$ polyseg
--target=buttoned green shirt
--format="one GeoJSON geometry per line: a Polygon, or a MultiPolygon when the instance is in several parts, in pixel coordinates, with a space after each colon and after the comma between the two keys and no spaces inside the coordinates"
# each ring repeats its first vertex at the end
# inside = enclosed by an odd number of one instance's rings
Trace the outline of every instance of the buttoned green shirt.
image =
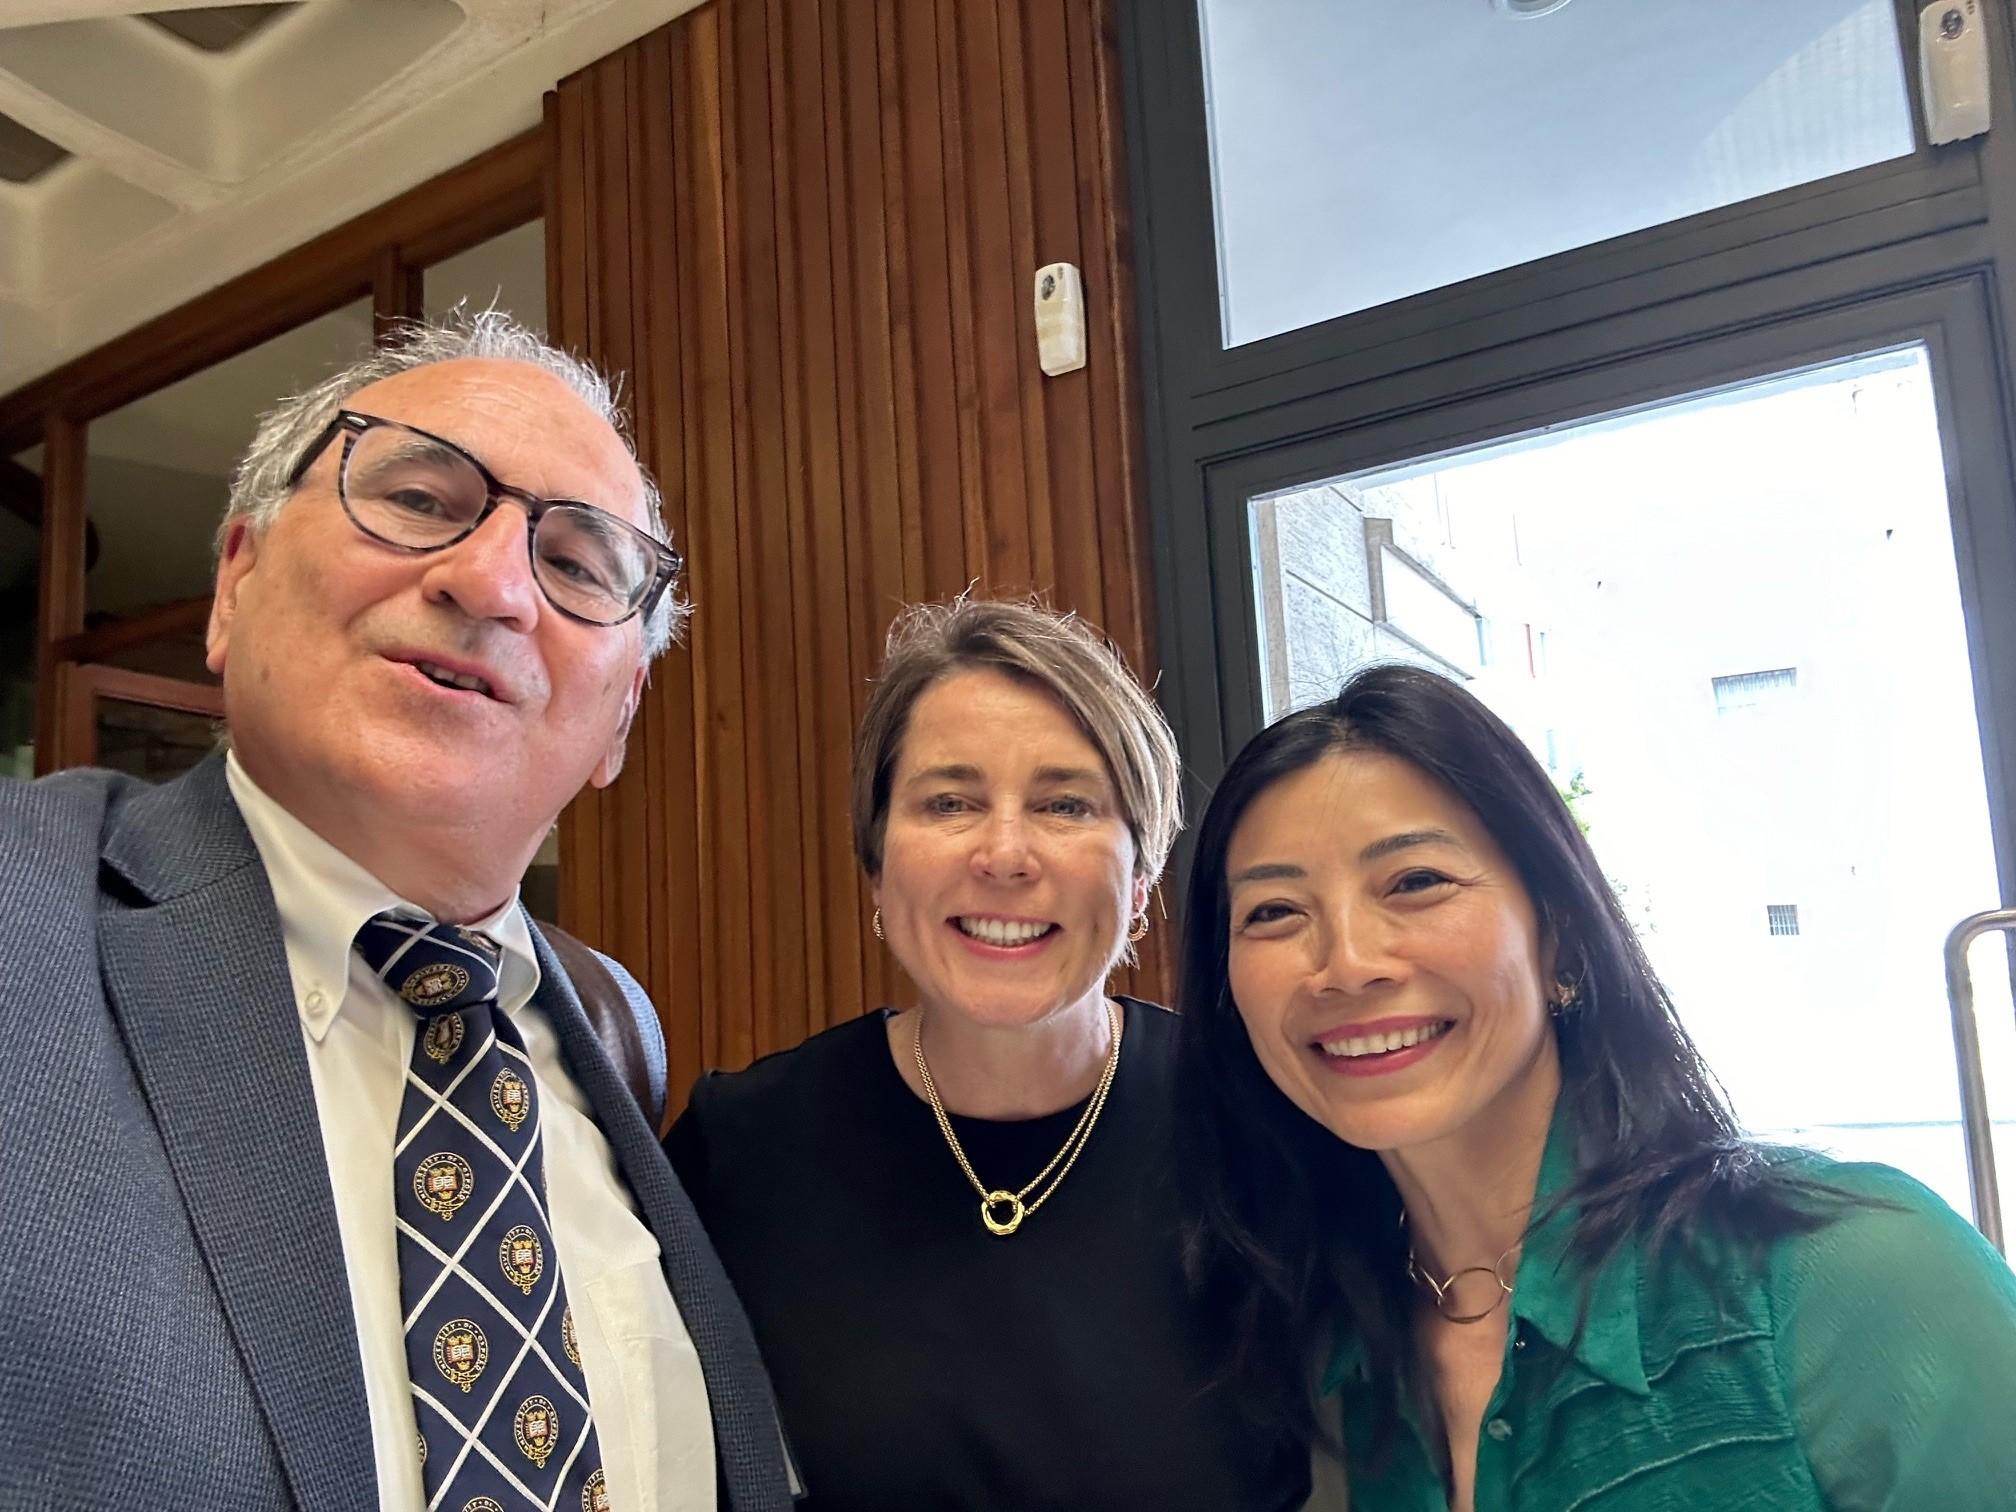
{"type": "MultiPolygon", "coordinates": [[[[1567,1251],[1573,1212],[1545,1217],[1528,1237],[1516,1277],[1503,1365],[1477,1440],[1476,1512],[1694,1512],[1731,1507],[1751,1512],[2008,1512],[2016,1507],[2016,1275],[1985,1240],[1924,1186],[1888,1166],[1812,1160],[1801,1172],[1860,1199],[1818,1231],[1779,1240],[1760,1259],[1710,1235],[1689,1236],[1704,1264],[1690,1267],[1672,1242],[1655,1262],[1629,1241],[1597,1272],[1586,1326],[1576,1338],[1585,1270],[1567,1251]]],[[[1347,1338],[1332,1361],[1325,1387],[1339,1391],[1353,1512],[1446,1512],[1447,1492],[1418,1418],[1403,1404],[1400,1429],[1375,1457],[1370,1435],[1378,1397],[1393,1384],[1369,1380],[1362,1349],[1347,1338]]],[[[1572,1141],[1558,1116],[1543,1160],[1534,1211],[1542,1214],[1573,1173],[1572,1141]]]]}

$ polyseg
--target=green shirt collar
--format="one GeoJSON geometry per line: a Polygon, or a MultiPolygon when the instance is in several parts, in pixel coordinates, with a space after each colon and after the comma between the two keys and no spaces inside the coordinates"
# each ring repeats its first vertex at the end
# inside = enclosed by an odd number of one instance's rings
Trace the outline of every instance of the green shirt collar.
{"type": "MultiPolygon", "coordinates": [[[[1578,1210],[1572,1206],[1550,1212],[1557,1195],[1571,1184],[1576,1172],[1576,1139],[1572,1123],[1557,1099],[1537,1183],[1533,1211],[1542,1217],[1527,1237],[1510,1303],[1514,1315],[1603,1381],[1643,1397],[1651,1393],[1643,1362],[1639,1317],[1640,1249],[1635,1235],[1626,1238],[1605,1261],[1594,1277],[1586,1326],[1576,1340],[1583,1290],[1582,1263],[1568,1251],[1578,1210]]],[[[1361,1340],[1348,1332],[1340,1339],[1322,1388],[1328,1393],[1347,1380],[1366,1381],[1369,1372],[1361,1340]]]]}
{"type": "Polygon", "coordinates": [[[1636,1235],[1628,1236],[1601,1264],[1590,1287],[1586,1324],[1577,1340],[1586,1273],[1583,1262],[1569,1248],[1579,1210],[1572,1205],[1555,1210],[1555,1200],[1577,1175],[1576,1131],[1558,1099],[1536,1187],[1534,1211],[1540,1220],[1529,1233],[1517,1274],[1511,1303],[1513,1314],[1606,1383],[1640,1396],[1650,1395],[1643,1362],[1639,1313],[1640,1250],[1636,1235]]]}

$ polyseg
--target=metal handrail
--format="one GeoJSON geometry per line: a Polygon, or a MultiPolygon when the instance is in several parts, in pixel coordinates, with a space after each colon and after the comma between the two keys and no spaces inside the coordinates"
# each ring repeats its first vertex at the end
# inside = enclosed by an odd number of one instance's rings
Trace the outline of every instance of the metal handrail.
{"type": "Polygon", "coordinates": [[[1977,937],[1988,931],[2016,933],[2016,907],[1978,913],[1960,921],[1949,934],[1945,946],[1945,964],[1961,1098],[1963,1133],[1967,1151],[1969,1182],[1976,1226],[1998,1251],[2005,1252],[1992,1132],[1974,1003],[1973,986],[1967,960],[1968,949],[1977,937]]]}

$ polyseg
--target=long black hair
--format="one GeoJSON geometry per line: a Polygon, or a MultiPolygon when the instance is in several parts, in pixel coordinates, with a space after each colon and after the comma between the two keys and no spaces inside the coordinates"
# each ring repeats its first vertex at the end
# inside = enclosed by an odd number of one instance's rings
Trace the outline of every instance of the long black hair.
{"type": "Polygon", "coordinates": [[[1332,701],[1290,715],[1264,730],[1230,763],[1203,817],[1192,863],[1184,928],[1178,1092],[1192,1209],[1189,1258],[1199,1282],[1233,1317],[1239,1396],[1259,1421],[1319,1440],[1313,1392],[1322,1357],[1343,1329],[1362,1341],[1372,1379],[1397,1383],[1382,1430],[1403,1393],[1417,1388],[1400,1197],[1377,1154],[1348,1145],[1296,1107],[1261,1068],[1229,990],[1227,849],[1252,801],[1279,781],[1341,751],[1378,751],[1403,760],[1453,793],[1476,814],[1528,890],[1560,980],[1575,989],[1575,1006],[1555,1021],[1562,1075],[1560,1098],[1578,1132],[1577,1175],[1556,1206],[1577,1209],[1570,1245],[1592,1270],[1629,1236],[1655,1247],[1705,1219],[1740,1240],[1760,1243],[1821,1225],[1812,1187],[1742,1137],[1722,1093],[1685,1030],[1565,801],[1520,739],[1476,698],[1449,679],[1409,666],[1379,666],[1356,673],[1332,701]]]}

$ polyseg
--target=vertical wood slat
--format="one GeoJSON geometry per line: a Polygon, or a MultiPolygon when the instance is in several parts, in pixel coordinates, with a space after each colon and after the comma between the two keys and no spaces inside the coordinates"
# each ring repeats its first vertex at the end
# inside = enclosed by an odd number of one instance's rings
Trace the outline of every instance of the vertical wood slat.
{"type": "Polygon", "coordinates": [[[970,178],[967,172],[964,117],[968,105],[959,68],[958,22],[963,0],[936,0],[936,31],[941,98],[939,138],[942,157],[953,358],[955,430],[959,467],[960,524],[965,547],[964,567],[975,578],[995,585],[1000,580],[990,571],[986,481],[983,463],[979,346],[974,315],[974,256],[967,209],[970,178]]]}
{"type": "MultiPolygon", "coordinates": [[[[642,457],[667,490],[667,525],[691,560],[692,636],[656,666],[620,781],[575,803],[562,823],[563,922],[639,969],[667,1021],[675,1104],[704,1065],[739,1065],[908,990],[868,926],[869,898],[854,865],[847,817],[849,747],[889,621],[906,600],[1035,589],[1105,628],[1147,679],[1153,669],[1116,98],[1110,0],[715,0],[560,84],[547,109],[549,317],[557,340],[629,375],[627,394],[642,457]],[[1035,267],[1055,260],[1082,268],[1090,326],[1087,368],[1048,380],[1035,360],[1031,287],[1035,267]]],[[[1166,999],[1171,956],[1159,929],[1122,986],[1166,999]]]]}
{"type": "Polygon", "coordinates": [[[754,1045],[785,1042],[779,1027],[790,1011],[777,1000],[794,974],[790,960],[802,951],[802,913],[787,892],[788,852],[775,838],[795,830],[793,763],[786,763],[778,704],[759,695],[762,688],[793,686],[790,662],[777,657],[779,643],[788,639],[792,602],[783,534],[764,502],[777,497],[775,447],[758,444],[758,437],[778,435],[775,244],[770,225],[767,67],[748,67],[745,60],[766,58],[764,9],[759,0],[719,8],[720,158],[737,169],[725,173],[719,209],[723,230],[720,276],[727,360],[719,441],[731,480],[723,536],[739,567],[739,594],[731,619],[737,634],[732,675],[739,695],[741,737],[721,752],[740,778],[739,828],[747,860],[747,904],[736,927],[751,1014],[746,1036],[735,1043],[737,1055],[754,1055],[754,1045]]]}
{"type": "Polygon", "coordinates": [[[38,775],[75,763],[80,758],[69,749],[76,715],[71,705],[86,696],[76,686],[71,667],[55,657],[56,642],[83,631],[86,605],[86,426],[57,412],[46,418],[43,432],[42,503],[38,556],[37,646],[38,650],[35,758],[38,775]]]}
{"type": "MultiPolygon", "coordinates": [[[[605,306],[612,365],[626,374],[631,409],[648,402],[655,374],[635,360],[644,343],[637,337],[646,303],[634,297],[641,250],[634,239],[603,246],[612,297],[605,306]]],[[[630,150],[632,103],[640,93],[641,52],[633,50],[623,55],[623,70],[610,76],[598,133],[607,159],[601,166],[612,199],[619,195],[632,220],[642,218],[642,156],[630,150]]],[[[611,793],[618,821],[605,832],[605,857],[614,876],[648,873],[650,817],[656,791],[651,784],[619,784],[611,793]]],[[[651,925],[652,890],[646,888],[618,888],[614,898],[619,940],[647,972],[662,973],[662,943],[651,925]]]]}
{"type": "Polygon", "coordinates": [[[962,148],[968,190],[966,231],[972,247],[969,271],[972,292],[988,558],[983,573],[990,584],[1009,589],[1038,586],[1031,555],[1022,418],[1026,406],[1041,403],[1041,395],[1022,391],[1017,317],[1033,267],[1016,267],[1011,200],[1018,171],[1012,158],[1003,79],[1005,61],[1000,52],[997,10],[1019,0],[960,0],[956,7],[961,90],[966,100],[962,148]]]}
{"type": "MultiPolygon", "coordinates": [[[[1050,507],[1045,516],[1051,526],[1052,577],[1060,598],[1073,603],[1103,603],[1098,517],[1103,500],[1094,475],[1097,428],[1094,423],[1096,370],[1083,369],[1046,381],[1040,378],[1050,422],[1043,448],[1032,453],[1049,491],[1050,507]]],[[[1065,0],[1031,0],[1026,33],[1030,74],[1064,84],[1043,96],[1031,91],[1024,103],[1032,149],[1033,212],[1037,247],[1076,246],[1085,254],[1081,260],[1089,263],[1097,243],[1084,235],[1079,200],[1077,133],[1085,128],[1073,109],[1077,90],[1070,74],[1069,6],[1065,0]]],[[[1034,365],[1033,308],[1030,338],[1023,343],[1034,365]]],[[[1096,284],[1086,277],[1088,319],[1096,284]]],[[[1088,359],[1105,354],[1088,342],[1088,359]]]]}
{"type": "MultiPolygon", "coordinates": [[[[585,89],[549,93],[544,100],[543,120],[546,139],[544,201],[548,327],[554,333],[573,333],[572,343],[583,346],[590,326],[588,304],[591,279],[586,259],[590,222],[587,200],[585,89]]],[[[570,805],[560,819],[560,842],[564,864],[560,871],[559,923],[571,932],[608,938],[601,922],[601,866],[583,862],[599,854],[600,799],[592,794],[570,805]]],[[[630,760],[648,760],[648,737],[633,727],[630,760]]]]}
{"type": "MultiPolygon", "coordinates": [[[[1145,499],[1145,440],[1135,332],[1131,237],[1125,176],[1126,153],[1113,3],[1065,7],[1070,38],[1069,75],[1081,224],[1086,230],[1084,273],[1088,316],[1087,404],[1099,508],[1092,512],[1100,535],[1101,593],[1106,632],[1129,654],[1135,670],[1152,689],[1162,670],[1153,637],[1154,616],[1145,499]],[[1108,507],[1108,500],[1127,500],[1127,507],[1108,507]]],[[[1123,975],[1126,991],[1167,1000],[1175,995],[1177,953],[1167,881],[1150,904],[1151,933],[1138,949],[1141,966],[1123,975]]]]}
{"type": "MultiPolygon", "coordinates": [[[[832,843],[820,821],[821,772],[820,710],[806,689],[817,682],[820,647],[812,537],[808,528],[807,471],[802,343],[776,342],[774,422],[782,444],[773,449],[776,482],[773,496],[785,528],[772,533],[781,543],[782,579],[790,584],[788,627],[789,686],[797,693],[796,706],[769,699],[772,716],[781,726],[773,750],[774,768],[791,787],[799,866],[781,869],[777,908],[799,931],[796,944],[803,958],[791,963],[783,992],[798,998],[773,1005],[774,1043],[787,1044],[815,1029],[810,1005],[827,1000],[828,936],[851,939],[855,933],[845,875],[830,895],[825,887],[832,843]]],[[[779,331],[801,328],[804,293],[795,275],[800,260],[800,208],[791,171],[789,0],[763,0],[761,43],[767,80],[764,131],[770,155],[764,189],[768,193],[774,261],[767,283],[779,331]]]]}
{"type": "Polygon", "coordinates": [[[894,59],[896,94],[891,115],[899,122],[902,171],[897,183],[905,208],[905,238],[909,247],[908,305],[910,321],[909,359],[915,399],[908,415],[913,429],[923,542],[923,579],[927,584],[955,581],[968,567],[958,394],[961,387],[953,324],[953,287],[946,155],[941,129],[946,94],[936,66],[941,22],[936,6],[891,0],[896,19],[894,59]]]}
{"type": "MultiPolygon", "coordinates": [[[[674,1062],[674,1071],[698,1075],[708,1062],[708,1027],[703,1017],[701,941],[694,923],[700,911],[700,814],[692,797],[698,786],[697,718],[691,657],[677,654],[661,660],[654,678],[663,692],[647,701],[654,737],[662,743],[645,773],[661,788],[662,859],[650,874],[663,902],[658,935],[673,961],[668,1002],[683,1008],[674,1018],[690,1027],[685,1050],[691,1061],[674,1062]]],[[[684,338],[679,291],[682,266],[677,211],[677,147],[670,112],[651,108],[651,103],[674,97],[675,63],[671,36],[662,34],[646,40],[645,98],[639,103],[649,195],[645,205],[648,249],[647,351],[679,351],[684,338]]],[[[647,414],[649,458],[660,477],[676,480],[684,471],[683,391],[680,374],[653,362],[653,409],[647,414]]],[[[667,523],[676,541],[688,542],[689,500],[675,487],[667,500],[667,523]]]]}
{"type": "MultiPolygon", "coordinates": [[[[892,562],[875,540],[878,499],[864,413],[874,396],[864,393],[861,299],[862,259],[869,256],[879,225],[855,177],[860,162],[849,149],[860,107],[847,67],[850,43],[860,32],[868,8],[858,0],[822,0],[819,42],[818,116],[810,120],[813,149],[825,162],[826,183],[816,195],[825,210],[825,243],[834,307],[830,318],[834,387],[813,401],[833,408],[837,443],[836,514],[848,637],[846,729],[853,729],[865,703],[877,626],[887,622],[886,602],[903,596],[901,577],[891,578],[892,562]],[[871,245],[859,245],[857,231],[866,224],[871,245]]],[[[892,988],[890,963],[879,947],[866,950],[860,983],[837,982],[833,1001],[844,1001],[857,990],[870,1000],[884,999],[892,988]]]]}
{"type": "Polygon", "coordinates": [[[738,555],[740,510],[734,471],[735,394],[728,311],[732,290],[729,157],[723,112],[730,57],[723,54],[722,6],[712,5],[693,13],[686,26],[684,109],[674,120],[685,129],[680,187],[685,200],[678,221],[682,260],[690,257],[690,272],[682,280],[683,368],[688,390],[687,435],[694,593],[700,613],[693,639],[697,709],[704,722],[700,741],[702,1011],[709,1016],[709,1055],[716,1063],[741,1064],[754,1057],[756,1013],[751,984],[755,906],[748,841],[748,701],[753,691],[744,683],[741,648],[753,566],[738,555]]]}
{"type": "Polygon", "coordinates": [[[883,330],[887,351],[890,402],[888,416],[894,471],[893,499],[898,519],[902,573],[907,595],[925,581],[925,508],[921,490],[919,407],[916,374],[916,337],[906,163],[906,121],[901,88],[902,0],[875,0],[873,32],[878,124],[885,272],[879,288],[887,309],[883,330]]]}
{"type": "MultiPolygon", "coordinates": [[[[993,251],[1003,289],[1014,297],[1000,301],[1005,307],[1002,333],[1010,353],[1021,438],[1013,450],[1020,463],[1022,531],[1026,532],[1029,580],[1055,590],[1059,587],[1049,482],[1049,428],[1046,412],[1056,400],[1041,370],[1035,342],[1033,271],[1051,261],[1038,248],[1049,243],[1038,235],[1035,147],[1038,121],[1049,119],[1047,111],[1036,108],[1028,49],[1035,40],[1024,25],[1028,0],[998,5],[996,33],[1006,185],[1007,243],[993,251]]],[[[1048,239],[1075,243],[1074,227],[1048,239]]]]}

